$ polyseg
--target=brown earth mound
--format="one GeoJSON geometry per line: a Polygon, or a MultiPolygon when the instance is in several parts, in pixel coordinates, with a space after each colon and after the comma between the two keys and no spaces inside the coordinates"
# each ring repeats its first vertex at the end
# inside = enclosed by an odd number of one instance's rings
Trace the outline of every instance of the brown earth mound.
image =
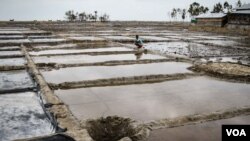
{"type": "Polygon", "coordinates": [[[230,79],[238,81],[246,82],[250,82],[250,67],[238,64],[228,63],[208,63],[206,64],[201,64],[195,65],[190,68],[188,69],[190,69],[197,72],[204,72],[210,75],[220,78],[230,79]]]}

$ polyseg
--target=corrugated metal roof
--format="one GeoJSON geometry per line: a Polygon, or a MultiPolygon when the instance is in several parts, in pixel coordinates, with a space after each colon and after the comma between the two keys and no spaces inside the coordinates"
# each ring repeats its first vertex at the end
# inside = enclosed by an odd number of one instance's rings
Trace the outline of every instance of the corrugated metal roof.
{"type": "Polygon", "coordinates": [[[250,14],[250,10],[244,10],[240,11],[235,11],[231,13],[235,14],[250,14]]]}
{"type": "Polygon", "coordinates": [[[241,7],[236,8],[236,10],[244,10],[245,9],[250,10],[250,3],[248,4],[241,5],[243,6],[241,7]]]}
{"type": "Polygon", "coordinates": [[[226,14],[222,13],[205,13],[207,14],[202,14],[198,16],[194,17],[197,18],[222,18],[226,16],[226,14]]]}

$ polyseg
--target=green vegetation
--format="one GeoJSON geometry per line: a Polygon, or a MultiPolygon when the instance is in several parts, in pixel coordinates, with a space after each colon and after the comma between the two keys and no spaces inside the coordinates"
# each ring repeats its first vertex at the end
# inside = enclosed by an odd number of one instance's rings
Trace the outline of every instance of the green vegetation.
{"type": "Polygon", "coordinates": [[[89,21],[93,21],[97,22],[98,20],[102,22],[106,22],[109,21],[109,15],[105,13],[105,14],[98,16],[98,11],[94,11],[94,14],[90,13],[89,14],[85,12],[78,13],[77,11],[76,13],[72,10],[70,10],[66,12],[65,15],[66,16],[65,19],[72,22],[73,21],[78,21],[82,22],[89,21]]]}

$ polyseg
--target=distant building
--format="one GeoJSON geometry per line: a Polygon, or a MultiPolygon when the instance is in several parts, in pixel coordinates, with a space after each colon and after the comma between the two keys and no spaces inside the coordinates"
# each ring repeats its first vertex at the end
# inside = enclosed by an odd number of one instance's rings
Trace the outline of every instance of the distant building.
{"type": "Polygon", "coordinates": [[[227,14],[221,13],[205,13],[207,14],[202,14],[196,17],[195,17],[197,24],[198,25],[213,26],[219,27],[223,27],[227,22],[227,14]]]}
{"type": "Polygon", "coordinates": [[[228,19],[229,27],[246,27],[250,29],[250,4],[246,4],[241,7],[235,9],[237,10],[229,14],[228,19]]]}

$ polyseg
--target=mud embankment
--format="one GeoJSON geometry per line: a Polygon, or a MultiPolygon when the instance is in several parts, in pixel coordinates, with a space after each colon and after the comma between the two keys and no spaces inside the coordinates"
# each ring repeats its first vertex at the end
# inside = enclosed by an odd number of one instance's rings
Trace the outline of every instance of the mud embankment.
{"type": "Polygon", "coordinates": [[[36,67],[35,64],[29,55],[27,51],[25,46],[21,46],[22,50],[23,54],[24,53],[28,63],[28,68],[30,72],[31,73],[38,84],[38,86],[39,86],[44,99],[46,100],[47,106],[47,107],[51,113],[53,113],[60,127],[67,130],[67,132],[66,133],[70,135],[76,139],[78,141],[92,141],[91,137],[88,134],[86,130],[87,129],[82,129],[79,125],[79,123],[75,117],[72,114],[68,108],[68,106],[63,103],[51,90],[47,84],[43,77],[39,71],[36,67]]]}
{"type": "Polygon", "coordinates": [[[66,64],[50,63],[36,63],[36,66],[42,69],[49,70],[53,69],[57,69],[71,67],[89,66],[115,66],[124,65],[141,64],[146,64],[155,63],[168,62],[177,61],[174,59],[158,59],[154,60],[148,59],[145,59],[141,60],[130,60],[114,61],[109,61],[93,63],[86,63],[70,64],[66,64]]]}
{"type": "Polygon", "coordinates": [[[201,76],[201,74],[193,73],[179,73],[181,74],[165,75],[152,75],[128,77],[115,78],[107,79],[102,79],[85,81],[73,82],[68,82],[57,84],[49,83],[50,87],[54,89],[69,89],[78,88],[95,87],[106,86],[125,85],[139,84],[152,83],[167,81],[174,80],[179,80],[197,76],[201,76]]]}
{"type": "Polygon", "coordinates": [[[249,115],[250,113],[250,106],[243,106],[245,107],[241,107],[218,111],[211,113],[204,114],[186,115],[188,116],[179,117],[171,119],[164,119],[151,122],[147,124],[145,124],[149,127],[154,130],[155,129],[170,128],[182,126],[187,125],[200,123],[209,121],[213,121],[218,120],[231,118],[236,117],[242,115],[249,115]]]}
{"type": "Polygon", "coordinates": [[[228,63],[209,63],[205,64],[198,64],[191,67],[188,69],[198,72],[203,72],[209,75],[214,77],[219,78],[235,81],[250,83],[250,67],[238,64],[228,63]]]}

